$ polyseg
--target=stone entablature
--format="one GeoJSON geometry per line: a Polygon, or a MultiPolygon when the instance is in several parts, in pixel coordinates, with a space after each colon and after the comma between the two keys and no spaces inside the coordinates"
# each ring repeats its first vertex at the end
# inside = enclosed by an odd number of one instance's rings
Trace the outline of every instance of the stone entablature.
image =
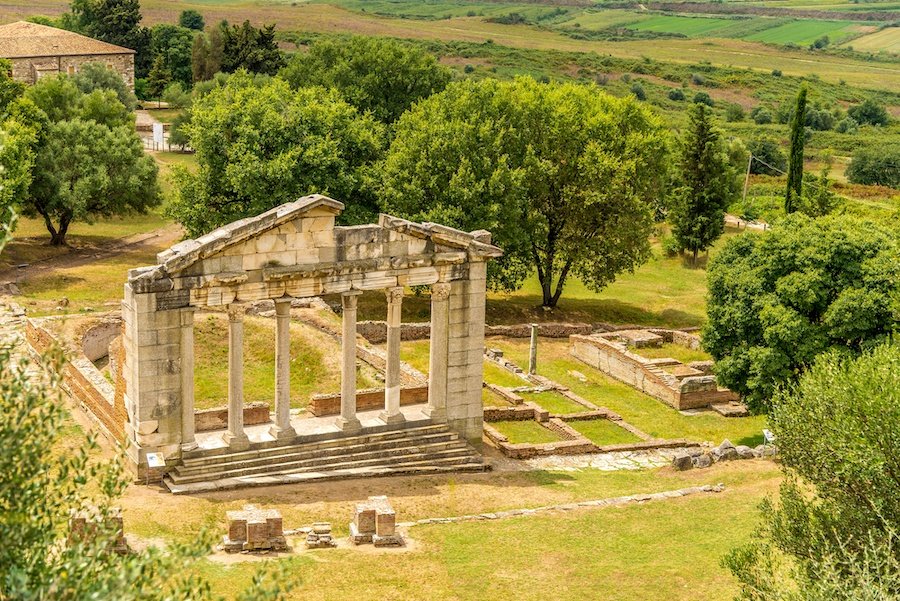
{"type": "Polygon", "coordinates": [[[229,314],[229,397],[228,430],[223,439],[236,451],[250,447],[242,422],[243,316],[247,302],[275,300],[276,348],[275,422],[270,432],[276,441],[293,444],[298,437],[290,423],[288,332],[291,299],[340,293],[342,300],[342,358],[341,413],[335,424],[348,435],[358,433],[361,425],[356,417],[356,308],[358,295],[367,290],[384,290],[387,300],[387,340],[383,421],[388,424],[403,424],[400,408],[400,308],[405,286],[432,286],[431,352],[427,413],[435,423],[445,423],[474,445],[480,444],[482,429],[482,366],[486,273],[486,261],[502,254],[485,231],[467,233],[432,223],[417,223],[381,214],[378,224],[346,227],[333,225],[344,205],[318,194],[279,206],[256,217],[240,220],[193,240],[184,241],[157,255],[158,265],[130,270],[123,304],[127,429],[130,459],[140,474],[146,467],[146,452],[158,452],[175,461],[194,446],[193,397],[193,311],[206,307],[225,307],[229,314]]]}

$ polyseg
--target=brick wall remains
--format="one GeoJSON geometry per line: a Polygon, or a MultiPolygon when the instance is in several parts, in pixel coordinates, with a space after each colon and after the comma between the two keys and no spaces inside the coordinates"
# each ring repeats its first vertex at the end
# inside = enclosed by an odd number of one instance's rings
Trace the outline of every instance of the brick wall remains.
{"type": "MultiPolygon", "coordinates": [[[[313,396],[308,406],[309,411],[315,416],[340,415],[340,392],[331,394],[322,394],[313,396]]],[[[376,410],[384,407],[385,399],[384,389],[365,389],[357,391],[356,404],[356,411],[376,410]]],[[[400,397],[400,404],[403,406],[426,403],[428,399],[428,386],[408,386],[401,388],[400,397]]]]}

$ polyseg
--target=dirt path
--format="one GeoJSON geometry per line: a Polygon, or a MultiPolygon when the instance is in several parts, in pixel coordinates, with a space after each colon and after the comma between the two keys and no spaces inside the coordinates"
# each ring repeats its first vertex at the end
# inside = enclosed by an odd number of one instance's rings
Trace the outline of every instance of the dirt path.
{"type": "MultiPolygon", "coordinates": [[[[67,253],[36,261],[25,268],[24,275],[25,279],[29,279],[43,275],[54,270],[80,266],[99,260],[145,248],[165,248],[179,241],[184,235],[182,227],[177,224],[172,224],[152,231],[112,240],[100,244],[74,248],[67,253]]],[[[18,275],[15,266],[0,270],[0,281],[15,281],[18,275]]]]}

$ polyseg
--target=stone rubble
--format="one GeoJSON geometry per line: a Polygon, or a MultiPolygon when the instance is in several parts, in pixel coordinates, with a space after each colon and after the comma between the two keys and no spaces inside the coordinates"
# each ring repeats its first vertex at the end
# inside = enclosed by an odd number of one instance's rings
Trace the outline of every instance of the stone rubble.
{"type": "Polygon", "coordinates": [[[310,549],[333,548],[337,546],[332,536],[332,527],[330,523],[326,522],[317,522],[308,530],[305,541],[306,548],[310,549]]]}
{"type": "Polygon", "coordinates": [[[735,445],[726,439],[718,446],[706,451],[699,448],[678,452],[671,460],[672,469],[682,471],[697,468],[706,468],[717,462],[748,459],[774,457],[777,453],[777,447],[769,444],[763,444],[754,448],[744,445],[735,445]]]}

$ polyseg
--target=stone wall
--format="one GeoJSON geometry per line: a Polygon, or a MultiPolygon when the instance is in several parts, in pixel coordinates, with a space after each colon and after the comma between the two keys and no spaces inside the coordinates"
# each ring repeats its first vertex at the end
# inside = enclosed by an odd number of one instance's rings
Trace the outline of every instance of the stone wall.
{"type": "MultiPolygon", "coordinates": [[[[102,434],[115,443],[123,442],[125,436],[124,426],[126,415],[123,398],[118,395],[116,389],[93,364],[90,360],[81,353],[77,353],[65,364],[64,371],[63,386],[73,399],[81,405],[85,412],[98,426],[102,434]]],[[[58,343],[54,335],[41,325],[40,320],[28,319],[26,323],[26,338],[31,347],[38,353],[42,353],[58,343]]]]}
{"type": "Polygon", "coordinates": [[[122,331],[122,321],[120,315],[109,315],[96,323],[91,325],[82,335],[81,340],[81,351],[89,361],[95,362],[109,355],[110,346],[114,339],[121,335],[122,331]]]}
{"type": "Polygon", "coordinates": [[[707,407],[715,403],[739,400],[739,396],[731,391],[717,387],[715,376],[707,375],[692,376],[679,379],[665,371],[659,366],[667,364],[665,360],[655,359],[648,359],[627,350],[624,344],[607,339],[600,335],[584,336],[576,335],[569,338],[572,344],[572,355],[589,365],[679,410],[707,407]]]}
{"type": "MultiPolygon", "coordinates": [[[[337,393],[313,395],[307,408],[314,416],[338,415],[340,411],[340,403],[341,395],[337,393]]],[[[383,408],[385,404],[385,395],[384,388],[378,389],[367,389],[357,391],[356,400],[356,411],[365,411],[383,408]]],[[[404,406],[425,403],[428,399],[428,386],[403,386],[400,391],[400,404],[404,406]]]]}
{"type": "MultiPolygon", "coordinates": [[[[539,336],[549,338],[566,338],[574,334],[589,335],[593,330],[593,325],[585,323],[572,323],[542,322],[537,324],[539,336]]],[[[531,323],[523,324],[499,325],[484,325],[485,337],[498,336],[510,338],[529,338],[531,334],[531,323]]],[[[362,321],[357,324],[357,332],[372,344],[381,344],[385,342],[387,326],[385,321],[362,321]]],[[[430,338],[430,323],[402,323],[401,328],[401,340],[424,340],[430,338]]]]}
{"type": "Polygon", "coordinates": [[[55,56],[20,58],[10,59],[12,63],[12,75],[15,80],[28,84],[34,84],[38,78],[51,76],[59,74],[74,74],[86,63],[102,63],[119,74],[130,89],[134,90],[134,55],[130,53],[118,54],[83,55],[73,56],[55,56]]]}
{"type": "MultiPolygon", "coordinates": [[[[228,411],[227,406],[195,411],[195,432],[207,431],[222,430],[227,429],[228,417],[228,411]]],[[[243,423],[248,426],[268,423],[271,421],[270,408],[268,404],[264,402],[246,403],[243,408],[243,423]]]]}

